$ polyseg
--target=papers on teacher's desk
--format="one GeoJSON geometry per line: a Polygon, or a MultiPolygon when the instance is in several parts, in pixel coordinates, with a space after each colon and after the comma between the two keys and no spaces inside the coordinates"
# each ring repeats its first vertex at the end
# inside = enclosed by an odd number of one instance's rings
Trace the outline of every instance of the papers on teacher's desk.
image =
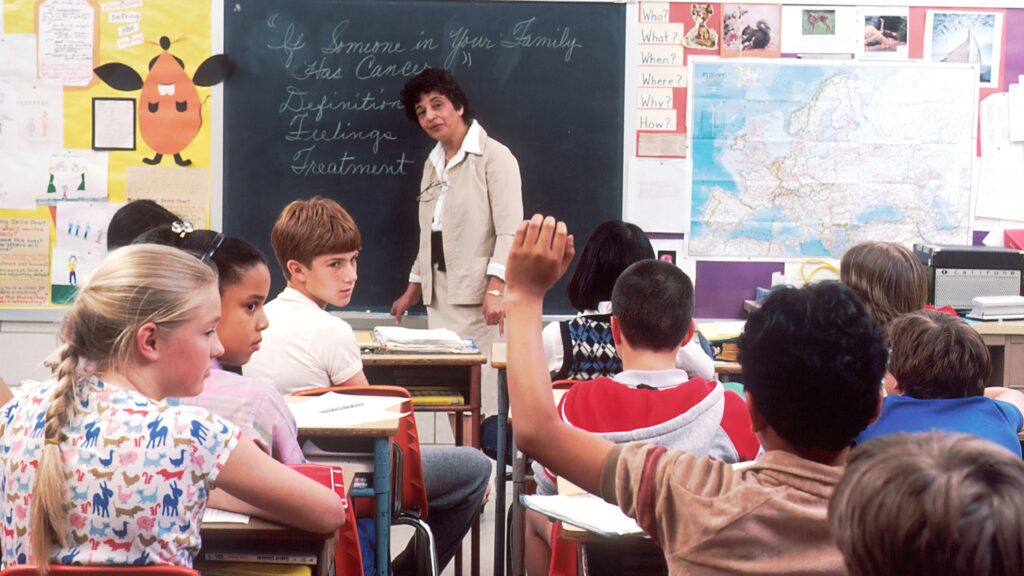
{"type": "Polygon", "coordinates": [[[289,401],[288,405],[300,429],[307,428],[350,427],[368,423],[390,420],[405,415],[397,411],[406,398],[379,396],[357,396],[331,392],[299,401],[289,401]]]}
{"type": "Polygon", "coordinates": [[[526,495],[521,497],[523,505],[544,515],[585,529],[593,533],[609,537],[644,534],[642,530],[633,519],[627,516],[616,506],[608,503],[596,496],[588,493],[548,496],[526,495]]]}
{"type": "Polygon", "coordinates": [[[445,329],[415,329],[393,326],[379,326],[373,329],[375,337],[383,350],[391,352],[426,353],[469,353],[478,352],[476,345],[470,340],[464,340],[451,330],[445,329]]]}

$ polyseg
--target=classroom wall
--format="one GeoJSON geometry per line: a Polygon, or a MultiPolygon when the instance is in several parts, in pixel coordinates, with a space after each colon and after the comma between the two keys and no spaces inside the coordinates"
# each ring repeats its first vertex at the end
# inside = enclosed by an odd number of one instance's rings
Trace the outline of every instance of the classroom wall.
{"type": "MultiPolygon", "coordinates": [[[[668,134],[660,140],[670,152],[687,130],[685,88],[673,90],[676,125],[674,130],[640,130],[638,96],[641,44],[641,9],[644,3],[628,2],[627,10],[625,131],[622,138],[629,152],[621,159],[625,170],[623,215],[649,229],[657,249],[672,254],[683,268],[696,278],[698,294],[697,317],[740,317],[742,298],[753,297],[754,287],[769,283],[772,272],[782,272],[797,278],[801,259],[727,258],[686,258],[689,238],[689,186],[686,180],[692,176],[692,154],[687,150],[683,157],[650,155],[650,137],[644,153],[639,150],[640,134],[668,134]]],[[[44,306],[0,307],[0,375],[12,381],[48,376],[38,361],[56,346],[56,328],[62,309],[51,302],[44,306]]],[[[125,0],[127,8],[113,12],[144,12],[141,24],[145,39],[155,41],[160,29],[178,28],[173,37],[186,36],[180,47],[190,73],[204,57],[221,51],[223,2],[147,2],[144,7],[132,0],[125,0]]],[[[174,179],[195,192],[205,206],[195,218],[217,229],[223,222],[220,185],[223,148],[220,120],[224,109],[220,87],[200,88],[207,120],[187,154],[205,175],[202,181],[174,179]]],[[[127,94],[96,84],[85,88],[68,88],[63,95],[65,129],[60,148],[88,151],[92,140],[90,99],[95,95],[106,98],[123,97],[127,94]]],[[[96,62],[123,61],[142,71],[157,48],[128,57],[131,48],[118,49],[117,40],[134,36],[135,32],[123,30],[124,22],[113,22],[102,6],[114,2],[98,0],[93,3],[99,15],[101,37],[112,39],[99,47],[96,62]]],[[[153,155],[137,131],[135,152],[109,152],[105,196],[111,203],[129,197],[128,167],[138,166],[138,157],[153,155]]],[[[33,29],[33,0],[3,0],[3,32],[26,33],[33,29]]],[[[1004,9],[1003,38],[1024,38],[1024,1],[987,0],[985,7],[1004,9]]],[[[1003,42],[1003,62],[1000,91],[1024,71],[1024,42],[1003,42]]],[[[58,218],[49,208],[27,214],[47,223],[44,241],[56,242],[58,218]]],[[[684,31],[694,26],[687,5],[672,3],[670,23],[682,23],[684,31]]],[[[972,241],[979,241],[985,230],[1016,224],[993,219],[978,218],[972,241]]],[[[0,45],[0,67],[24,64],[6,62],[12,52],[0,45]]],[[[932,2],[926,6],[953,8],[963,5],[955,2],[932,2]]],[[[908,6],[904,3],[878,0],[872,6],[908,6]]],[[[851,2],[828,2],[818,6],[858,6],[851,2]]],[[[914,18],[923,26],[923,10],[914,10],[914,18]]],[[[368,318],[359,320],[369,326],[380,319],[368,318]]],[[[6,67],[2,80],[11,81],[6,67]]],[[[11,215],[0,209],[0,220],[11,215]]],[[[912,26],[912,45],[924,39],[914,38],[912,26]]],[[[0,122],[5,109],[0,104],[0,122]]],[[[683,56],[701,55],[685,51],[683,56]]],[[[7,178],[4,184],[20,180],[7,178]]],[[[166,158],[163,165],[173,168],[166,158]]]]}

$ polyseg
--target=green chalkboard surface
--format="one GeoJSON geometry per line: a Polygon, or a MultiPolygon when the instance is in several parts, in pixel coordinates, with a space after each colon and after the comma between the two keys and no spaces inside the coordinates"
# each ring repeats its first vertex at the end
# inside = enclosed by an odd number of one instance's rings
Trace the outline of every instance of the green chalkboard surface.
{"type": "MultiPolygon", "coordinates": [[[[250,240],[271,256],[269,234],[279,210],[292,200],[319,194],[336,199],[354,215],[364,237],[353,309],[385,311],[404,288],[417,245],[417,195],[422,166],[434,142],[406,118],[397,96],[406,79],[428,66],[445,67],[458,76],[479,121],[490,136],[506,144],[521,163],[525,213],[546,212],[567,220],[572,231],[583,240],[603,220],[622,217],[623,106],[625,42],[624,5],[609,3],[404,0],[231,0],[225,2],[225,51],[236,64],[236,71],[224,86],[224,232],[250,240]]],[[[562,282],[548,301],[550,311],[569,311],[562,282]]],[[[283,278],[275,271],[272,295],[283,287],[283,278]]]]}

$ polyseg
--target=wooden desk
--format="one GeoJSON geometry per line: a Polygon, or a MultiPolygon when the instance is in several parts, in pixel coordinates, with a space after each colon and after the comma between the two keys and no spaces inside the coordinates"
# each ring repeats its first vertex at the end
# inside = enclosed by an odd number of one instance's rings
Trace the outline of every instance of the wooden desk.
{"type": "MultiPolygon", "coordinates": [[[[343,426],[331,427],[304,427],[299,423],[298,434],[299,440],[310,439],[329,440],[333,443],[344,443],[346,450],[362,451],[373,454],[374,459],[373,482],[372,488],[357,488],[349,487],[349,497],[371,497],[376,499],[376,526],[377,544],[376,555],[378,576],[388,576],[390,564],[390,538],[392,499],[391,492],[391,438],[398,432],[400,415],[396,412],[393,419],[363,424],[350,427],[343,426]]],[[[285,400],[290,403],[305,402],[315,402],[317,397],[300,397],[288,396],[285,400]]]]}
{"type": "Polygon", "coordinates": [[[483,354],[418,354],[371,352],[363,352],[362,359],[365,374],[370,383],[395,385],[410,389],[421,387],[437,387],[457,389],[468,402],[460,405],[416,406],[416,411],[422,413],[429,412],[456,413],[456,444],[462,444],[463,426],[461,414],[469,411],[471,419],[470,446],[479,447],[479,431],[481,418],[480,367],[488,361],[483,354]]]}
{"type": "Polygon", "coordinates": [[[326,576],[335,574],[333,563],[335,546],[337,539],[336,534],[317,534],[282,525],[252,516],[247,524],[229,523],[202,523],[201,528],[202,548],[195,562],[195,568],[200,571],[206,568],[214,568],[220,562],[204,559],[205,553],[256,554],[274,553],[315,556],[316,561],[312,566],[314,575],[326,576]]]}

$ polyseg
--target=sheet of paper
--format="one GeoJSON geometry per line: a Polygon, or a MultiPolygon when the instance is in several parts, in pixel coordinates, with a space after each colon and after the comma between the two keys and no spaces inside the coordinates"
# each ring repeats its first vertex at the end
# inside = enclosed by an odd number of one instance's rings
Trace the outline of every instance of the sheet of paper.
{"type": "Polygon", "coordinates": [[[289,401],[288,405],[299,428],[349,427],[369,423],[390,420],[403,415],[397,410],[406,399],[402,398],[375,396],[359,396],[330,393],[300,401],[289,401]]]}
{"type": "Polygon", "coordinates": [[[56,245],[67,249],[83,251],[105,251],[107,238],[107,228],[115,211],[124,205],[122,203],[62,202],[57,205],[56,214],[56,224],[57,230],[56,245]]]}
{"type": "Polygon", "coordinates": [[[649,232],[688,232],[690,224],[690,192],[691,182],[689,164],[684,160],[638,159],[630,159],[628,166],[629,173],[625,215],[624,219],[634,223],[649,232]]]}
{"type": "Polygon", "coordinates": [[[36,38],[34,34],[0,34],[0,75],[7,80],[16,77],[34,81],[36,70],[35,52],[36,46],[36,38]]]}
{"type": "Polygon", "coordinates": [[[82,285],[91,274],[101,263],[106,253],[105,248],[92,250],[84,249],[72,249],[56,246],[52,250],[50,275],[51,303],[59,305],[70,304],[74,301],[78,286],[82,285]]]}
{"type": "Polygon", "coordinates": [[[51,222],[47,208],[38,208],[34,210],[0,210],[0,306],[24,306],[37,307],[49,304],[49,265],[51,222]]]}
{"type": "Polygon", "coordinates": [[[126,201],[145,199],[153,200],[179,216],[191,222],[196,229],[206,228],[209,202],[209,170],[205,168],[190,167],[186,168],[159,166],[128,166],[125,170],[125,193],[126,201]]]}
{"type": "Polygon", "coordinates": [[[43,0],[37,7],[37,37],[38,77],[45,83],[72,86],[85,86],[90,83],[96,63],[98,22],[95,7],[87,0],[43,0]]]}
{"type": "Polygon", "coordinates": [[[801,54],[807,53],[848,54],[857,52],[860,41],[861,28],[857,24],[855,11],[852,7],[834,6],[787,6],[782,8],[782,35],[781,52],[801,54]]]}
{"type": "Polygon", "coordinates": [[[250,519],[247,515],[237,513],[215,508],[208,507],[204,512],[202,520],[203,523],[227,523],[248,524],[250,519]]]}
{"type": "Polygon", "coordinates": [[[525,506],[549,517],[561,520],[599,534],[614,535],[641,534],[643,532],[633,519],[627,516],[616,506],[608,503],[595,495],[583,494],[544,496],[532,495],[522,496],[525,506]]]}
{"type": "Polygon", "coordinates": [[[132,98],[93,98],[93,135],[92,148],[99,150],[136,150],[135,134],[136,100],[132,98]]]}
{"type": "Polygon", "coordinates": [[[107,200],[107,184],[108,156],[106,152],[86,150],[66,150],[49,153],[46,165],[46,172],[34,173],[32,181],[40,186],[35,191],[37,202],[48,204],[70,200],[107,200]]]}
{"type": "Polygon", "coordinates": [[[980,160],[978,194],[975,215],[979,217],[1024,221],[1024,170],[1024,149],[1015,163],[1003,155],[991,156],[983,156],[980,160]]]}
{"type": "Polygon", "coordinates": [[[662,157],[683,158],[687,156],[687,135],[683,133],[667,133],[650,132],[637,134],[637,157],[662,157]]]}
{"type": "Polygon", "coordinates": [[[1024,85],[1017,83],[1009,85],[1007,94],[1008,128],[1008,137],[1011,142],[1024,142],[1024,85]]]}
{"type": "Polygon", "coordinates": [[[908,56],[909,19],[909,7],[891,6],[881,7],[875,6],[857,8],[856,15],[857,24],[863,27],[863,35],[858,44],[857,57],[863,59],[872,59],[905,60],[908,56]]]}

